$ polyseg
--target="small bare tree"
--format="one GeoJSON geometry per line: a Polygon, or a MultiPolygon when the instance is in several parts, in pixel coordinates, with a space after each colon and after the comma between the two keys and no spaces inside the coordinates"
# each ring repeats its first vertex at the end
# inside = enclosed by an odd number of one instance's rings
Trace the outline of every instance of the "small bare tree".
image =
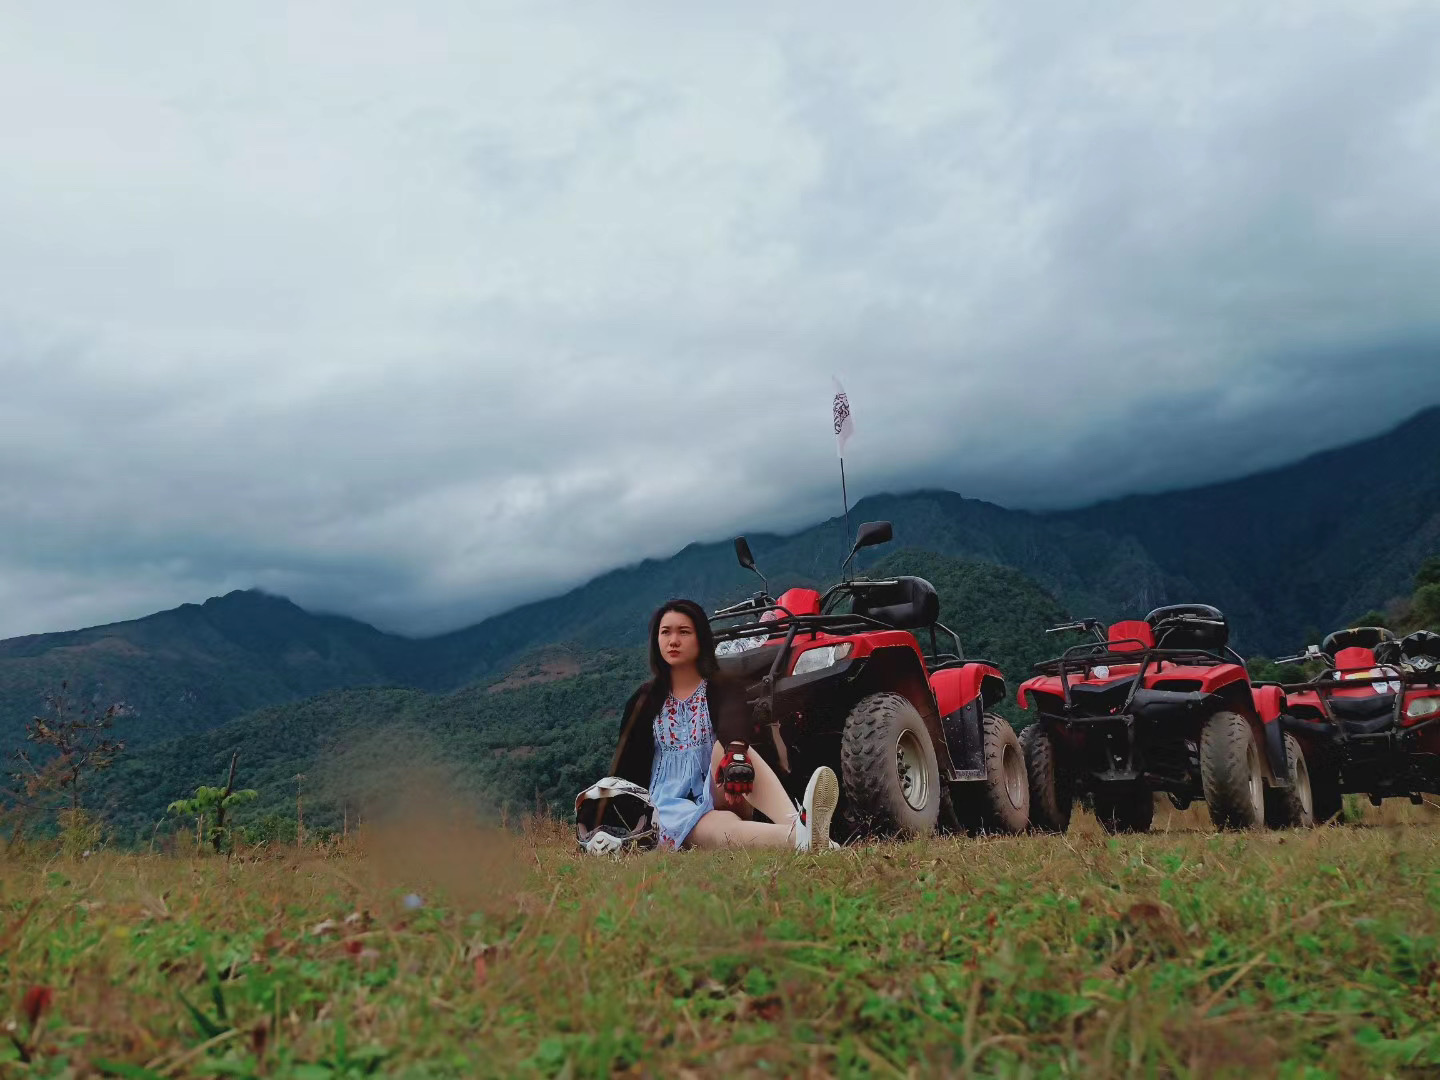
{"type": "Polygon", "coordinates": [[[68,693],[68,683],[62,683],[59,691],[46,694],[44,714],[33,718],[26,726],[26,741],[35,747],[17,750],[12,757],[21,767],[10,775],[29,806],[36,807],[51,795],[58,794],[68,801],[68,809],[73,813],[80,811],[82,787],[96,773],[110,767],[124,748],[124,743],[110,736],[114,721],[124,708],[118,703],[102,708],[97,704],[79,702],[68,693]]]}

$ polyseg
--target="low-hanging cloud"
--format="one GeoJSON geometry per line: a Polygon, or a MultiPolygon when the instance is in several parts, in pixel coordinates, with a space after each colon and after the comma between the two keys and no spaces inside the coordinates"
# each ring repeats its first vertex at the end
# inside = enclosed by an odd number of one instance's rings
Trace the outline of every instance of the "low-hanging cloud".
{"type": "Polygon", "coordinates": [[[1430,3],[959,5],[920,12],[853,5],[586,8],[530,3],[256,7],[157,3],[74,11],[11,7],[0,55],[0,635],[69,628],[254,584],[412,633],[445,629],[624,563],[742,528],[794,528],[836,510],[828,376],[844,378],[860,426],[847,463],[854,494],[939,484],[1012,506],[1056,506],[1228,477],[1379,431],[1440,397],[1440,245],[1440,12],[1430,3]]]}

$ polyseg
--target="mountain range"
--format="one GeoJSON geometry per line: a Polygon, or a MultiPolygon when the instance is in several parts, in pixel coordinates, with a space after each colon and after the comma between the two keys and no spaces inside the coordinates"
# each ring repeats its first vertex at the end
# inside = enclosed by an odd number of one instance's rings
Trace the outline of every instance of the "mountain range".
{"type": "MultiPolygon", "coordinates": [[[[1055,597],[1058,611],[1108,618],[1140,615],[1160,603],[1198,601],[1217,604],[1231,616],[1236,648],[1253,653],[1281,651],[1403,592],[1420,561],[1440,550],[1440,408],[1430,408],[1385,435],[1235,481],[1162,494],[1137,495],[1074,511],[1020,512],[938,489],[866,498],[851,509],[851,521],[886,518],[894,523],[897,546],[970,562],[1013,568],[1055,597]]],[[[348,617],[309,613],[284,598],[247,590],[110,626],[0,640],[0,752],[17,746],[46,693],[66,681],[74,692],[103,702],[124,701],[123,735],[132,747],[210,730],[247,712],[344,688],[396,687],[441,694],[499,678],[526,657],[560,644],[578,655],[640,645],[647,613],[669,595],[689,595],[710,606],[745,595],[759,582],[736,564],[730,542],[693,543],[668,559],[653,559],[609,572],[564,595],[528,604],[461,630],[421,640],[390,634],[348,617]]],[[[761,568],[777,587],[823,584],[836,578],[844,527],[836,518],[791,535],[753,534],[748,538],[761,568]]],[[[883,550],[862,553],[861,569],[887,557],[883,550]]],[[[964,614],[945,613],[965,637],[964,614]]]]}

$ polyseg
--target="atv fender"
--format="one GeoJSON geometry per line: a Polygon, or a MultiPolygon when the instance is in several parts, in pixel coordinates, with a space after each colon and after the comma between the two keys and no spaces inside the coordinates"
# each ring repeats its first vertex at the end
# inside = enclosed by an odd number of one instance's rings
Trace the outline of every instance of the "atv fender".
{"type": "Polygon", "coordinates": [[[855,687],[861,695],[887,691],[901,694],[911,701],[924,720],[937,756],[942,779],[953,769],[932,686],[927,682],[924,661],[915,647],[886,646],[876,649],[864,658],[863,671],[855,687]]]}
{"type": "Polygon", "coordinates": [[[985,711],[1005,697],[1005,680],[998,668],[983,662],[972,662],[933,673],[930,679],[940,713],[945,742],[952,768],[945,777],[951,781],[983,779],[986,775],[984,756],[983,724],[985,711]]]}
{"type": "MultiPolygon", "coordinates": [[[[1282,689],[1276,685],[1250,686],[1252,703],[1249,710],[1242,708],[1236,710],[1242,714],[1248,713],[1259,725],[1256,730],[1271,774],[1270,779],[1272,786],[1288,787],[1291,780],[1289,765],[1283,741],[1284,735],[1280,718],[1285,709],[1285,699],[1282,689]]],[[[1232,683],[1231,693],[1238,699],[1238,687],[1232,683]]]]}
{"type": "Polygon", "coordinates": [[[1285,708],[1284,694],[1280,687],[1275,685],[1255,686],[1252,691],[1255,710],[1263,728],[1263,745],[1275,782],[1275,786],[1288,787],[1293,778],[1290,774],[1289,764],[1284,745],[1284,732],[1280,720],[1285,708]]]}
{"type": "Polygon", "coordinates": [[[1285,710],[1285,699],[1282,689],[1276,685],[1262,685],[1254,688],[1253,695],[1256,711],[1262,722],[1268,725],[1277,720],[1285,710]]]}
{"type": "Polygon", "coordinates": [[[1284,736],[1278,714],[1277,715],[1262,723],[1264,736],[1263,740],[1265,752],[1277,787],[1288,787],[1293,779],[1291,775],[1283,740],[1284,736]]]}
{"type": "Polygon", "coordinates": [[[1006,695],[1004,677],[997,667],[981,662],[973,662],[937,671],[929,677],[941,717],[948,716],[979,697],[984,707],[989,709],[1006,695]]]}
{"type": "Polygon", "coordinates": [[[1022,683],[1017,693],[1017,701],[1021,709],[1029,709],[1031,694],[1048,694],[1063,700],[1064,696],[1060,678],[1052,676],[1035,676],[1022,683]]]}

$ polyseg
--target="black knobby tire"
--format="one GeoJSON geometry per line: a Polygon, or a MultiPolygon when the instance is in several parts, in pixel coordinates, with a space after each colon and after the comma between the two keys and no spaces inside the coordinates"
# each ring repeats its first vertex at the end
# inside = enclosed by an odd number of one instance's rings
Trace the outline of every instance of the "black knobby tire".
{"type": "Polygon", "coordinates": [[[1058,758],[1053,739],[1038,720],[1022,731],[1019,739],[1025,759],[1029,790],[1029,823],[1033,831],[1063,833],[1067,831],[1071,820],[1074,797],[1073,784],[1058,758]]]}
{"type": "Polygon", "coordinates": [[[1249,721],[1234,712],[1222,710],[1210,715],[1201,729],[1200,752],[1202,788],[1212,822],[1219,829],[1247,829],[1260,825],[1264,817],[1264,783],[1259,746],[1249,721]]]}
{"type": "Polygon", "coordinates": [[[1265,818],[1267,826],[1273,829],[1298,828],[1311,828],[1315,823],[1313,789],[1307,760],[1296,737],[1288,733],[1282,736],[1291,787],[1267,789],[1265,793],[1265,818]]]}
{"type": "Polygon", "coordinates": [[[985,714],[982,719],[982,760],[986,773],[985,779],[956,785],[957,812],[963,825],[973,834],[984,833],[1016,834],[1025,831],[1029,824],[1030,794],[1024,753],[1013,727],[1003,718],[994,714],[985,714]]]}
{"type": "Polygon", "coordinates": [[[1154,813],[1154,795],[1147,786],[1134,783],[1101,788],[1094,793],[1094,808],[1097,819],[1108,833],[1142,833],[1150,831],[1154,813]]]}
{"type": "Polygon", "coordinates": [[[869,695],[854,705],[847,717],[841,744],[841,769],[844,791],[849,801],[848,816],[860,829],[888,834],[926,835],[934,830],[940,813],[941,787],[937,755],[921,715],[907,698],[897,693],[884,692],[869,695]],[[908,787],[900,765],[902,751],[912,763],[908,787]]]}

